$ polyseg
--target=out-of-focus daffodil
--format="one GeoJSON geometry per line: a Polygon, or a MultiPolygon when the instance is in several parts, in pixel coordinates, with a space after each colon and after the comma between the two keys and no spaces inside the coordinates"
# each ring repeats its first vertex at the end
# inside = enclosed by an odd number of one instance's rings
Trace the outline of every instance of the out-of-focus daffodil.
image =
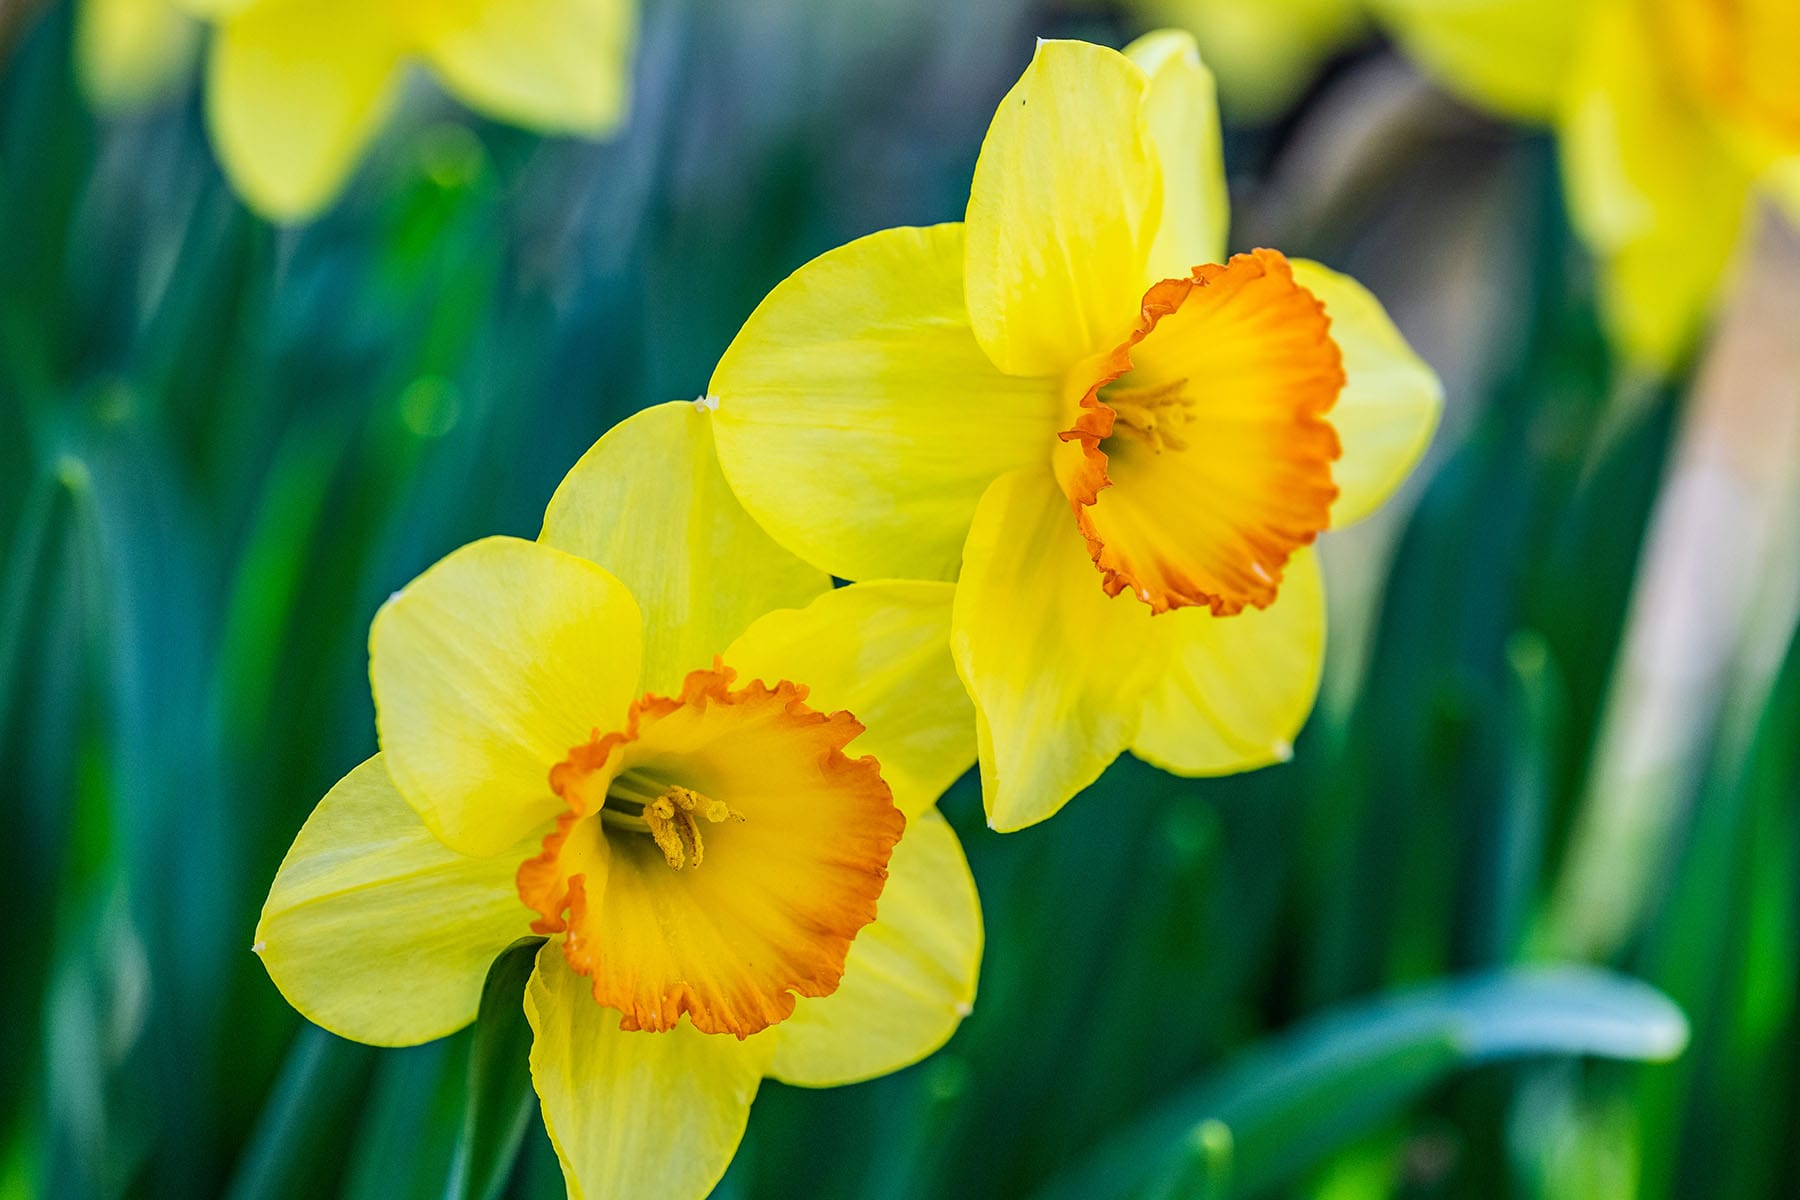
{"type": "Polygon", "coordinates": [[[518,937],[547,934],[523,1002],[534,1033],[531,1072],[572,1195],[702,1197],[734,1153],[760,1078],[821,1087],[882,1075],[932,1052],[972,1004],[982,934],[974,887],[956,838],[932,804],[974,760],[973,714],[948,654],[952,586],[939,582],[874,583],[842,588],[771,543],[736,504],[718,469],[706,419],[685,404],[642,412],[601,439],[556,492],[539,542],[494,537],[454,552],[389,600],[373,622],[370,666],[382,752],[347,775],[319,804],[281,866],[263,912],[255,946],[283,995],[317,1024],[364,1043],[410,1044],[445,1035],[473,1019],[489,961],[518,937]]]}
{"type": "Polygon", "coordinates": [[[1733,262],[1753,194],[1762,191],[1794,208],[1783,179],[1792,179],[1800,138],[1800,6],[1788,0],[1374,0],[1373,6],[1413,57],[1450,89],[1505,115],[1556,124],[1573,222],[1602,264],[1602,310],[1624,356],[1652,370],[1667,370],[1687,355],[1733,262]]]}
{"type": "Polygon", "coordinates": [[[131,109],[150,104],[168,94],[191,66],[198,46],[200,27],[169,0],[82,0],[76,10],[75,46],[78,72],[84,93],[96,107],[109,110],[131,109]]]}
{"type": "MultiPolygon", "coordinates": [[[[313,214],[333,199],[383,121],[407,65],[423,64],[447,89],[471,107],[496,118],[542,132],[600,135],[617,126],[626,105],[636,9],[631,0],[182,0],[184,8],[214,23],[206,80],[208,121],[218,156],[235,186],[253,207],[274,220],[296,220],[313,214]]],[[[100,0],[114,5],[146,0],[100,0]]]]}
{"type": "Polygon", "coordinates": [[[1365,30],[1362,0],[1137,0],[1134,6],[1155,25],[1183,28],[1194,34],[1204,61],[1217,76],[1222,104],[1230,118],[1252,121],[1265,120],[1280,114],[1314,78],[1323,62],[1365,30]]]}
{"type": "Polygon", "coordinates": [[[1440,408],[1439,385],[1364,288],[1324,267],[1264,250],[1224,260],[1226,201],[1212,83],[1187,35],[1159,32],[1120,53],[1080,42],[1046,42],[999,108],[981,151],[965,224],[887,230],[823,255],[781,283],[751,317],[721,361],[710,387],[720,459],[737,495],[779,542],[841,578],[957,577],[953,653],[979,714],[980,758],[990,823],[1010,831],[1049,816],[1125,749],[1182,775],[1240,771],[1283,759],[1316,694],[1324,636],[1321,580],[1309,545],[1320,531],[1366,515],[1400,483],[1428,441],[1440,408]]]}

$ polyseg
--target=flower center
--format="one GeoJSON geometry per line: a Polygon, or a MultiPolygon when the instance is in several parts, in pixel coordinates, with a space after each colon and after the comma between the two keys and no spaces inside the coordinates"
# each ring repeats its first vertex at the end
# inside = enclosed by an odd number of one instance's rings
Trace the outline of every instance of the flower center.
{"type": "Polygon", "coordinates": [[[698,868],[704,860],[704,843],[699,821],[720,824],[730,820],[742,822],[745,818],[722,801],[715,800],[689,788],[672,784],[665,786],[640,773],[627,771],[614,778],[599,815],[604,824],[617,830],[647,834],[662,852],[669,867],[677,871],[689,866],[698,868]]]}
{"type": "Polygon", "coordinates": [[[1129,436],[1149,447],[1153,453],[1160,454],[1166,449],[1181,451],[1191,448],[1181,432],[1195,420],[1196,401],[1187,393],[1188,381],[1185,377],[1140,387],[1127,387],[1116,381],[1101,388],[1100,400],[1115,413],[1112,436],[1129,436]]]}
{"type": "Polygon", "coordinates": [[[1321,303],[1295,281],[1287,260],[1275,251],[1259,250],[1219,266],[1198,266],[1188,278],[1159,281],[1144,296],[1140,323],[1123,345],[1080,366],[1067,384],[1075,412],[1054,457],[1056,472],[1109,595],[1129,590],[1156,613],[1203,604],[1219,617],[1274,603],[1288,557],[1327,526],[1336,491],[1330,468],[1341,449],[1327,414],[1344,382],[1340,354],[1321,303]]]}
{"type": "Polygon", "coordinates": [[[686,1017],[700,1031],[748,1036],[792,1015],[797,996],[823,996],[837,989],[852,940],[874,918],[890,854],[905,824],[873,758],[848,758],[843,749],[863,728],[848,712],[821,713],[806,706],[807,688],[788,682],[733,687],[734,672],[720,665],[689,674],[678,697],[646,696],[631,707],[623,728],[576,747],[550,772],[550,787],[570,806],[516,876],[521,900],[538,913],[534,931],[559,936],[569,965],[592,980],[596,1002],[620,1011],[622,1030],[667,1031],[686,1017]]]}

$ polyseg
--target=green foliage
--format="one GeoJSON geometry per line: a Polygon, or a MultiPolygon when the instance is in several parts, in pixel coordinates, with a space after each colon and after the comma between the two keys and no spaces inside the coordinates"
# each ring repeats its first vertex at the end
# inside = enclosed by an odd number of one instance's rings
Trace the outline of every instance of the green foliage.
{"type": "MultiPolygon", "coordinates": [[[[303,1024],[248,949],[265,888],[313,802],[375,747],[365,659],[368,621],[383,598],[456,544],[493,532],[531,535],[557,479],[608,425],[642,405],[701,392],[715,357],[765,290],[813,253],[880,226],[956,219],[988,114],[1043,32],[1120,39],[1107,22],[1005,1],[728,5],[671,0],[650,5],[632,126],[614,143],[549,142],[471,120],[417,88],[342,206],[311,227],[275,231],[249,218],[216,176],[192,94],[150,114],[98,123],[75,95],[66,3],[0,33],[0,806],[0,1196],[560,1196],[563,1181],[523,1080],[522,948],[495,964],[475,1030],[407,1051],[357,1047],[303,1024]]],[[[1624,935],[1589,974],[1533,973],[1581,808],[1683,388],[1635,391],[1610,375],[1544,143],[1468,121],[1352,173],[1357,183],[1314,195],[1301,130],[1344,97],[1325,93],[1286,128],[1231,137],[1240,247],[1271,243],[1351,269],[1381,294],[1451,385],[1445,429],[1416,487],[1382,519],[1326,539],[1335,646],[1324,698],[1290,765],[1228,780],[1180,781],[1125,760],[1053,822],[1006,838],[985,831],[972,779],[945,799],[982,889],[989,943],[977,1009],[944,1052],[860,1087],[813,1092],[766,1084],[721,1197],[1071,1194],[1601,1197],[1777,1194],[1794,1173],[1800,653],[1710,737],[1644,894],[1626,896],[1624,935]],[[1642,977],[1686,1013],[1693,1045],[1672,1064],[1584,1061],[1667,1057],[1680,1018],[1654,993],[1597,967],[1642,977]],[[1082,1183],[1115,1145],[1131,1145],[1131,1172],[1082,1183]]]]}
{"type": "Polygon", "coordinates": [[[1557,1054],[1665,1062],[1686,1046],[1687,1028],[1682,1014],[1661,994],[1643,984],[1592,970],[1563,968],[1501,972],[1412,990],[1338,1009],[1243,1053],[1212,1077],[1168,1100],[1106,1146],[1085,1166],[1056,1180],[1042,1200],[1142,1195],[1231,1194],[1225,1183],[1252,1194],[1296,1175],[1333,1148],[1372,1128],[1459,1068],[1511,1058],[1557,1054]]]}
{"type": "Polygon", "coordinates": [[[538,1123],[536,1097],[532,1089],[528,1060],[532,1034],[523,1009],[523,996],[542,940],[526,938],[496,959],[485,984],[470,1049],[466,1106],[452,1179],[452,1196],[459,1200],[492,1200],[504,1194],[520,1148],[529,1129],[538,1123]]]}

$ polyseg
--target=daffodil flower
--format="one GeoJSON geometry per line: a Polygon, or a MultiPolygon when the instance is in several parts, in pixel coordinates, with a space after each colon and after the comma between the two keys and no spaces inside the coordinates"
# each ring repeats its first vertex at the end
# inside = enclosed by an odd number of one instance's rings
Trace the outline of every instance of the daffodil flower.
{"type": "Polygon", "coordinates": [[[1316,693],[1324,636],[1321,579],[1309,545],[1320,531],[1368,514],[1402,481],[1429,438],[1440,406],[1439,387],[1368,292],[1344,275],[1264,249],[1223,261],[1226,201],[1212,84],[1187,35],[1161,32],[1120,53],[1080,42],[1046,41],[996,114],[977,163],[965,224],[885,230],[823,255],[780,284],[750,318],[719,364],[710,387],[721,463],[739,498],[780,543],[841,578],[956,578],[952,650],[979,714],[980,760],[990,823],[1010,831],[1049,816],[1125,750],[1186,776],[1237,771],[1284,759],[1316,693]]]}
{"type": "Polygon", "coordinates": [[[1677,366],[1688,353],[1727,278],[1743,234],[1752,195],[1768,195],[1800,220],[1800,15],[1793,0],[1379,0],[1373,5],[1413,56],[1449,89],[1504,116],[1556,126],[1569,206],[1577,231],[1601,262],[1601,307],[1613,339],[1629,362],[1660,372],[1677,366]]]}
{"type": "Polygon", "coordinates": [[[189,70],[198,47],[200,27],[170,0],[81,0],[76,9],[75,54],[79,80],[89,101],[102,110],[126,110],[144,106],[166,97],[189,70]]]}
{"type": "Polygon", "coordinates": [[[371,629],[371,673],[381,751],[337,783],[305,824],[277,874],[256,934],[256,949],[281,992],[312,1021],[356,1041],[397,1046],[444,1036],[473,1020],[488,963],[518,937],[545,936],[523,1003],[534,1034],[530,1069],[572,1196],[703,1196],[730,1161],[761,1078],[820,1087],[878,1076],[926,1056],[948,1037],[972,1003],[982,934],[974,886],[956,838],[932,804],[974,760],[973,715],[947,653],[951,586],[924,581],[841,587],[772,544],[737,505],[718,470],[706,418],[685,404],[642,412],[600,440],[554,495],[539,542],[493,537],[453,552],[385,603],[371,629]]]}
{"type": "MultiPolygon", "coordinates": [[[[504,121],[546,133],[602,134],[617,126],[626,104],[635,19],[635,0],[177,0],[185,8],[215,25],[205,74],[208,123],[218,156],[229,178],[251,206],[274,220],[294,220],[313,215],[333,199],[379,128],[409,64],[421,64],[468,106],[504,121]]],[[[114,5],[143,0],[103,0],[114,5]]]]}

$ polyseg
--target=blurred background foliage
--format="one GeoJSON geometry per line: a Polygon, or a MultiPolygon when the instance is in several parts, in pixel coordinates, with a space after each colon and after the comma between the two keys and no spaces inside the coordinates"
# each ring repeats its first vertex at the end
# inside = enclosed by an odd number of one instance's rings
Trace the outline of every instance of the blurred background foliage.
{"type": "MultiPolygon", "coordinates": [[[[1370,524],[1326,538],[1334,639],[1324,695],[1290,765],[1235,779],[1180,782],[1126,759],[1055,821],[1004,839],[986,832],[970,779],[946,798],[982,889],[990,938],[977,1010],[943,1053],[894,1077],[824,1093],[766,1084],[721,1196],[1740,1196],[1788,1194],[1795,1176],[1800,658],[1793,641],[1800,574],[1800,369],[1793,341],[1800,248],[1772,222],[1695,375],[1663,385],[1615,375],[1595,324],[1591,270],[1567,230],[1548,142],[1458,108],[1367,31],[1339,42],[1291,104],[1228,131],[1236,249],[1271,243],[1363,278],[1447,381],[1445,428],[1406,495],[1370,524]]],[[[628,128],[608,144],[543,140],[468,117],[420,82],[340,205],[311,226],[275,230],[245,213],[211,163],[192,86],[150,111],[97,120],[76,88],[68,3],[0,3],[0,781],[0,1196],[558,1196],[562,1178],[519,1075],[518,964],[500,960],[478,1028],[417,1049],[379,1052],[304,1026],[249,953],[250,931],[276,865],[313,802],[374,745],[364,637],[378,602],[445,551],[488,532],[531,536],[559,476],[610,423],[646,404],[697,394],[737,325],[772,284],[816,252],[884,225],[958,219],[986,119],[1043,34],[1123,44],[1147,12],[1010,0],[651,0],[628,128]]]]}

